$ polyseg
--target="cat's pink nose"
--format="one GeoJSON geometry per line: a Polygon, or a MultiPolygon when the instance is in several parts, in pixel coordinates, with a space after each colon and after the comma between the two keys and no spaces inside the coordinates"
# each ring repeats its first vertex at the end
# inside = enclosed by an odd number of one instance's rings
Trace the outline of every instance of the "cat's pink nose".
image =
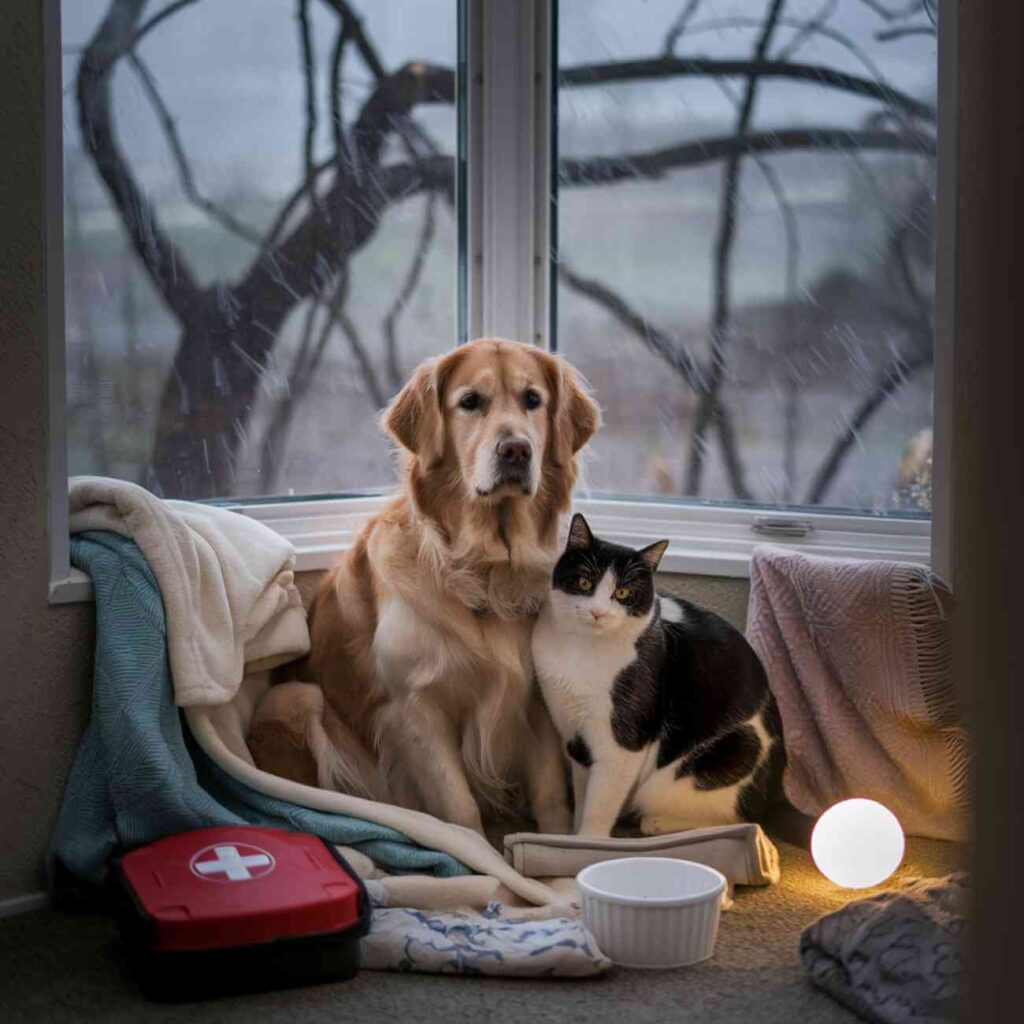
{"type": "Polygon", "coordinates": [[[591,610],[590,614],[594,618],[595,622],[600,620],[606,616],[606,612],[602,610],[591,610]]]}

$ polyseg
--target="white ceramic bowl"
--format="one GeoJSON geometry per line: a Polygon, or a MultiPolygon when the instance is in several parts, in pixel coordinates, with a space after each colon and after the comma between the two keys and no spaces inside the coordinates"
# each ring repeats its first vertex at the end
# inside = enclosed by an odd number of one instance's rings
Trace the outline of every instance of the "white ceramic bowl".
{"type": "Polygon", "coordinates": [[[718,870],[690,861],[656,857],[629,857],[596,863],[582,870],[576,878],[581,892],[584,921],[601,949],[613,962],[626,967],[666,969],[690,964],[710,957],[714,949],[726,880],[718,870]]]}

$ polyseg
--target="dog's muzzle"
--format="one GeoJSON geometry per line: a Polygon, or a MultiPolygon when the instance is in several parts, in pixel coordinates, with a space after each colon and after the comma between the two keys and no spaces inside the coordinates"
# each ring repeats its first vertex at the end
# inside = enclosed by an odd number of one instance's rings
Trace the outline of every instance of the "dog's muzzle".
{"type": "Polygon", "coordinates": [[[532,484],[532,471],[533,449],[531,442],[523,437],[510,436],[499,441],[494,450],[494,489],[506,486],[521,487],[524,493],[529,492],[532,484]]]}

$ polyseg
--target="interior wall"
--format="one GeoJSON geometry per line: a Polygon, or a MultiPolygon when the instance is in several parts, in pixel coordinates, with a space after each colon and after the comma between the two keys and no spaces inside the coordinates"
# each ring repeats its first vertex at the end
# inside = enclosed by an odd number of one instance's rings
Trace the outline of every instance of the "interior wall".
{"type": "MultiPolygon", "coordinates": [[[[745,628],[749,590],[748,580],[711,577],[688,574],[658,574],[658,588],[663,592],[692,601],[715,612],[740,629],[745,628]]],[[[307,606],[324,574],[319,571],[297,574],[297,585],[307,606]]]]}
{"type": "Polygon", "coordinates": [[[0,900],[40,889],[42,860],[60,789],[87,711],[87,672],[92,623],[91,606],[47,607],[49,556],[46,531],[46,371],[43,300],[44,284],[42,120],[43,97],[41,0],[0,5],[0,134],[3,156],[0,162],[0,668],[0,900]]]}
{"type": "Polygon", "coordinates": [[[965,0],[958,5],[958,123],[957,286],[953,361],[952,500],[952,555],[957,607],[953,622],[954,667],[969,714],[975,753],[975,835],[971,889],[973,902],[971,990],[962,1007],[961,1019],[972,1024],[1020,1019],[1021,987],[1014,935],[1018,934],[1024,909],[1024,890],[1016,881],[1024,857],[1024,695],[1018,628],[1021,580],[1024,575],[1024,416],[1020,398],[1024,380],[1024,318],[1020,296],[1024,277],[1024,222],[1020,201],[1024,172],[1024,71],[1019,50],[1024,36],[1024,5],[998,0],[965,0]]]}

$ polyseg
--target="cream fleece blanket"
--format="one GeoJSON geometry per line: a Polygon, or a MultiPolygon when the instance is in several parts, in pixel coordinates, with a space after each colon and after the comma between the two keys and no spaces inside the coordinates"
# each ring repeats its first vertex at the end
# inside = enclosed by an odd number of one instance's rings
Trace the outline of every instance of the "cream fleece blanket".
{"type": "Polygon", "coordinates": [[[762,660],[781,714],[788,761],[784,781],[787,798],[802,812],[816,816],[837,800],[857,796],[874,798],[891,808],[909,834],[942,839],[963,838],[967,800],[967,748],[950,673],[949,633],[938,582],[926,568],[912,564],[819,558],[768,545],[756,549],[752,564],[747,636],[762,660]]]}
{"type": "Polygon", "coordinates": [[[166,614],[169,652],[176,702],[180,707],[221,705],[235,697],[246,671],[280,665],[309,651],[307,620],[294,579],[295,554],[289,542],[253,519],[225,509],[182,501],[160,500],[137,484],[104,478],[76,477],[69,482],[69,523],[72,534],[98,529],[131,537],[142,551],[160,586],[166,614]]]}

